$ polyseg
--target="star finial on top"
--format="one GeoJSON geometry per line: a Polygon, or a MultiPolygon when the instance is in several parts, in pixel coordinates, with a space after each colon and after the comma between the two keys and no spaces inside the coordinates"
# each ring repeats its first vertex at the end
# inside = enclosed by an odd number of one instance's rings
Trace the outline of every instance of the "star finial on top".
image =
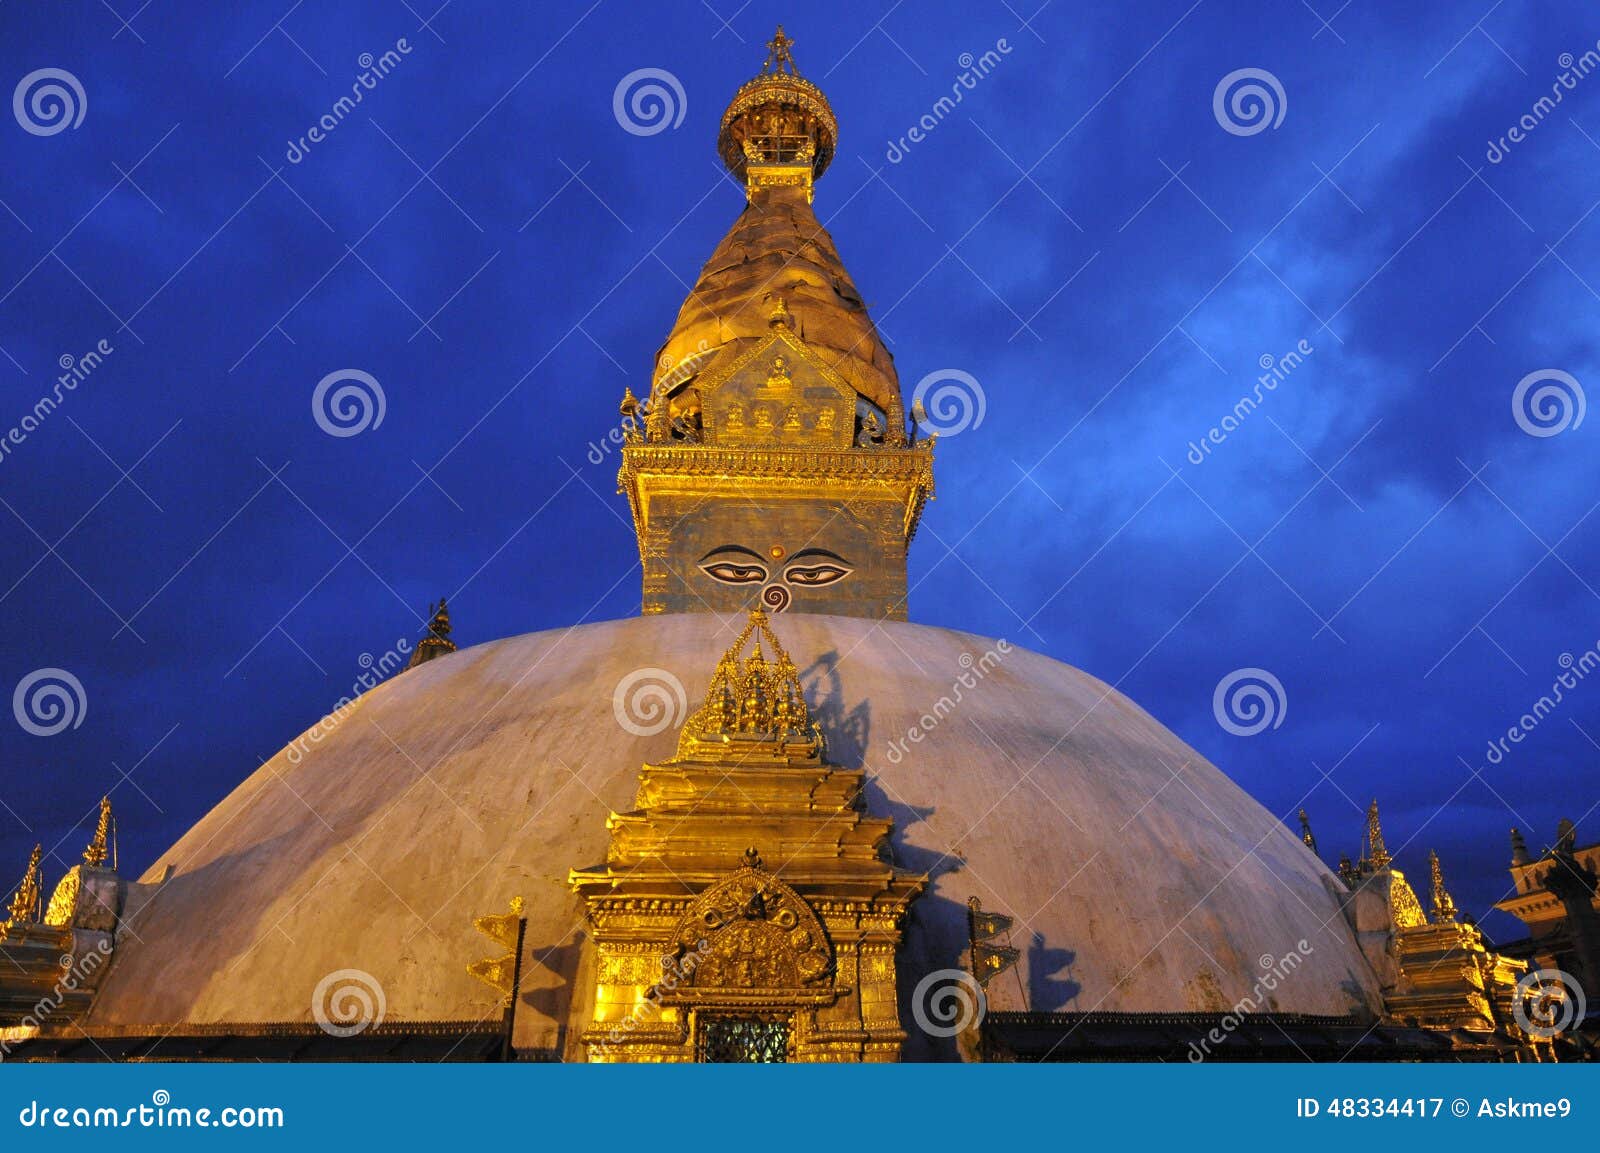
{"type": "Polygon", "coordinates": [[[773,39],[767,42],[765,46],[769,49],[769,55],[762,69],[763,75],[770,71],[781,74],[786,68],[790,75],[799,76],[791,51],[794,41],[785,35],[783,26],[779,23],[773,39]]]}

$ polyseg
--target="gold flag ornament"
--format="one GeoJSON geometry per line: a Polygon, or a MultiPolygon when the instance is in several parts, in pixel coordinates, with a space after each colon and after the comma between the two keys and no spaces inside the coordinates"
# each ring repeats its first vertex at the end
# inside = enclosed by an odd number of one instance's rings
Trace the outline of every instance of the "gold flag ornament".
{"type": "Polygon", "coordinates": [[[981,986],[986,987],[990,980],[1017,963],[1021,955],[1019,950],[1008,946],[976,943],[972,946],[975,975],[981,986]]]}
{"type": "Polygon", "coordinates": [[[474,928],[508,951],[502,955],[475,961],[467,966],[467,973],[498,990],[502,996],[509,998],[514,996],[518,970],[518,946],[523,923],[524,903],[522,897],[515,897],[510,901],[510,913],[477,917],[473,921],[474,928]]]}
{"type": "Polygon", "coordinates": [[[995,937],[1002,933],[1009,932],[1014,923],[1014,918],[1006,915],[974,909],[972,913],[971,930],[971,938],[974,942],[987,940],[995,937]]]}

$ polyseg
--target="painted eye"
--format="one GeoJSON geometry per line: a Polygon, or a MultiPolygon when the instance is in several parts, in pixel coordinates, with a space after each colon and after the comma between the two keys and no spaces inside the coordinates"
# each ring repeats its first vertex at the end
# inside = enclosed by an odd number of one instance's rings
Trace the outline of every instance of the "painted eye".
{"type": "Polygon", "coordinates": [[[814,587],[832,584],[849,575],[854,570],[840,565],[824,562],[810,565],[792,565],[785,571],[785,579],[791,584],[799,586],[814,587]]]}
{"type": "Polygon", "coordinates": [[[764,569],[755,565],[743,565],[730,562],[717,562],[703,565],[702,569],[714,579],[725,583],[736,584],[755,583],[765,580],[767,575],[764,569]]]}
{"type": "Polygon", "coordinates": [[[770,573],[759,554],[741,547],[728,545],[713,550],[698,561],[698,567],[714,580],[726,584],[739,585],[765,582],[770,573]]]}

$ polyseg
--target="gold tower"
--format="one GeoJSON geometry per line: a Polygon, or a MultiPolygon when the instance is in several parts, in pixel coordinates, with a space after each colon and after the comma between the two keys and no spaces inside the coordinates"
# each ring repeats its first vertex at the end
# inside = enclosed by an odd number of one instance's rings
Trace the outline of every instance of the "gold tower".
{"type": "Polygon", "coordinates": [[[917,444],[908,430],[894,365],[812,204],[814,182],[828,168],[838,136],[835,117],[821,90],[798,74],[781,25],[760,73],[737,91],[722,119],[717,145],[725,165],[746,186],[747,206],[704,267],[658,357],[646,402],[628,390],[622,404],[626,440],[618,483],[631,505],[643,565],[643,613],[741,610],[751,607],[897,619],[906,618],[906,552],[932,485],[932,441],[917,444]]]}
{"type": "Polygon", "coordinates": [[[896,956],[910,904],[926,888],[928,877],[896,868],[886,857],[894,822],[865,813],[866,771],[841,768],[826,761],[823,736],[807,708],[795,665],[771,631],[766,614],[753,609],[749,622],[717,666],[702,706],[684,723],[674,759],[641,769],[635,809],[609,816],[610,845],[605,864],[570,871],[569,882],[583,899],[597,955],[593,1015],[583,1038],[590,1061],[774,1061],[845,1062],[897,1060],[906,1036],[898,1014],[896,956]]]}

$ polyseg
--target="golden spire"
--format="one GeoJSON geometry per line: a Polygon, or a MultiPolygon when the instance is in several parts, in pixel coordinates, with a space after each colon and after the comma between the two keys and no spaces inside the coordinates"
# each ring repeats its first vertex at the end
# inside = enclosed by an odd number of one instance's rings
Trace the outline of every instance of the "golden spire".
{"type": "Polygon", "coordinates": [[[1316,841],[1310,826],[1308,815],[1305,809],[1301,808],[1298,815],[1300,827],[1300,833],[1302,841],[1314,854],[1317,850],[1316,841]]]}
{"type": "Polygon", "coordinates": [[[102,798],[97,826],[93,838],[84,851],[83,860],[84,865],[90,868],[100,868],[107,861],[112,823],[112,810],[108,795],[102,798]]]}
{"type": "Polygon", "coordinates": [[[1366,852],[1364,862],[1373,871],[1378,871],[1388,866],[1392,859],[1385,846],[1379,818],[1378,803],[1374,797],[1367,812],[1366,852]]]}
{"type": "Polygon", "coordinates": [[[690,759],[697,754],[726,755],[728,744],[754,742],[783,746],[798,743],[808,746],[807,752],[821,753],[822,733],[810,717],[796,667],[769,627],[767,614],[758,608],[750,612],[748,623],[718,662],[703,705],[684,723],[678,746],[678,759],[690,759]],[[763,638],[773,651],[769,661],[761,649],[763,638]],[[753,639],[754,649],[748,658],[740,656],[753,639]]]}
{"type": "Polygon", "coordinates": [[[792,54],[793,41],[784,34],[781,24],[767,47],[770,52],[758,75],[739,88],[723,117],[717,145],[728,169],[745,184],[751,200],[759,189],[796,187],[804,191],[806,203],[811,203],[813,181],[822,175],[832,158],[837,138],[837,123],[827,99],[816,85],[800,76],[792,54]]]}
{"type": "Polygon", "coordinates": [[[791,51],[794,41],[785,35],[783,25],[778,24],[774,38],[766,43],[769,53],[761,71],[764,76],[770,72],[781,73],[787,69],[788,75],[799,76],[791,51]]]}
{"type": "Polygon", "coordinates": [[[435,658],[457,651],[457,647],[449,638],[452,629],[446,599],[442,597],[436,605],[430,604],[428,612],[431,618],[427,631],[412,654],[408,669],[435,658]]]}
{"type": "Polygon", "coordinates": [[[8,909],[9,920],[6,924],[30,923],[38,921],[42,914],[42,844],[37,844],[31,854],[25,875],[19,884],[8,909]]]}
{"type": "Polygon", "coordinates": [[[1453,900],[1445,887],[1438,855],[1435,851],[1430,851],[1429,856],[1432,898],[1431,919],[1438,924],[1453,923],[1457,920],[1457,911],[1453,900]]]}

